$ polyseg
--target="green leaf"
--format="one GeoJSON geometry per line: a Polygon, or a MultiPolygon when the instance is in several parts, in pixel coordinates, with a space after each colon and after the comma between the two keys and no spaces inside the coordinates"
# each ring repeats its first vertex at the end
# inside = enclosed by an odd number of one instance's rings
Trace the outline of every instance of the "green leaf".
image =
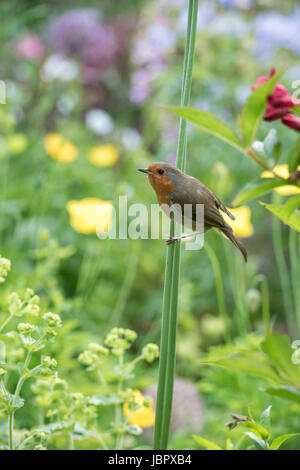
{"type": "Polygon", "coordinates": [[[290,173],[294,172],[297,168],[297,167],[300,163],[300,136],[294,143],[288,154],[287,158],[289,170],[290,173]]]}
{"type": "Polygon", "coordinates": [[[168,110],[184,119],[185,119],[194,124],[204,131],[212,134],[218,138],[228,143],[236,148],[240,151],[243,152],[242,144],[239,139],[233,131],[222,120],[215,116],[211,113],[206,111],[202,111],[195,108],[187,107],[167,107],[168,110]]]}
{"type": "Polygon", "coordinates": [[[240,423],[252,431],[259,439],[263,439],[265,441],[269,439],[270,437],[270,433],[260,424],[255,422],[249,421],[248,421],[240,423]]]}
{"type": "Polygon", "coordinates": [[[269,429],[270,427],[270,414],[272,406],[273,405],[270,405],[264,410],[260,418],[259,422],[264,428],[269,429]]]}
{"type": "Polygon", "coordinates": [[[270,359],[276,368],[280,370],[281,375],[292,385],[298,386],[300,379],[300,370],[298,366],[292,363],[292,351],[290,340],[287,335],[269,334],[266,338],[262,343],[262,348],[265,353],[270,359]]]}
{"type": "Polygon", "coordinates": [[[289,199],[286,203],[282,205],[274,204],[270,204],[264,203],[260,201],[260,205],[261,204],[287,225],[293,229],[300,232],[300,211],[298,210],[300,203],[300,194],[299,196],[295,196],[289,199]]]}
{"type": "Polygon", "coordinates": [[[264,146],[264,151],[268,158],[273,158],[274,149],[276,145],[278,142],[277,130],[273,128],[268,132],[263,144],[264,146]]]}
{"type": "Polygon", "coordinates": [[[94,395],[89,398],[89,404],[96,406],[104,406],[117,405],[122,403],[123,401],[118,395],[114,394],[115,395],[108,396],[98,395],[94,395]]]}
{"type": "Polygon", "coordinates": [[[251,355],[246,352],[239,354],[233,354],[226,357],[217,359],[213,361],[205,361],[201,364],[214,365],[230,369],[257,377],[268,378],[280,383],[280,378],[272,368],[264,356],[260,353],[252,353],[251,355]]]}
{"type": "Polygon", "coordinates": [[[300,106],[293,106],[295,107],[291,107],[290,110],[291,110],[293,114],[300,115],[300,106]]]}
{"type": "Polygon", "coordinates": [[[281,386],[279,387],[269,387],[265,389],[263,389],[263,391],[273,396],[275,396],[300,404],[300,391],[297,389],[291,386],[281,386]]]}
{"type": "Polygon", "coordinates": [[[208,440],[196,435],[192,435],[193,439],[199,444],[207,449],[212,450],[225,450],[218,445],[208,440]]]}
{"type": "Polygon", "coordinates": [[[283,72],[279,72],[272,77],[254,90],[248,98],[244,107],[242,111],[242,121],[241,125],[242,133],[246,147],[251,146],[257,132],[258,127],[262,119],[266,109],[267,105],[267,98],[272,92],[275,86],[278,79],[283,72]]]}
{"type": "Polygon", "coordinates": [[[246,433],[249,437],[252,440],[257,444],[264,449],[266,449],[266,444],[264,440],[259,438],[260,437],[257,437],[254,433],[250,432],[246,432],[246,433]]]}
{"type": "Polygon", "coordinates": [[[299,433],[295,433],[293,434],[288,434],[280,436],[274,439],[271,444],[269,448],[269,450],[277,450],[284,442],[293,437],[298,436],[300,435],[299,433]]]}
{"type": "Polygon", "coordinates": [[[275,188],[288,184],[285,180],[272,179],[268,179],[268,181],[264,180],[265,179],[261,179],[248,185],[239,193],[233,202],[233,206],[237,206],[256,198],[264,195],[271,191],[275,188]]]}
{"type": "Polygon", "coordinates": [[[135,424],[133,425],[126,425],[126,428],[125,428],[128,433],[135,436],[140,435],[141,435],[143,431],[141,427],[135,424]]]}

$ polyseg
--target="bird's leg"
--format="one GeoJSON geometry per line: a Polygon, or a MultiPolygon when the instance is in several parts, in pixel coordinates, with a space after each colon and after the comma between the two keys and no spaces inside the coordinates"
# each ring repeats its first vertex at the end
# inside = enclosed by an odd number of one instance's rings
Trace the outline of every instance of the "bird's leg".
{"type": "Polygon", "coordinates": [[[181,237],[171,237],[170,239],[166,240],[166,244],[168,245],[170,244],[186,238],[202,234],[203,232],[201,231],[199,232],[195,232],[190,234],[179,236],[181,237]]]}

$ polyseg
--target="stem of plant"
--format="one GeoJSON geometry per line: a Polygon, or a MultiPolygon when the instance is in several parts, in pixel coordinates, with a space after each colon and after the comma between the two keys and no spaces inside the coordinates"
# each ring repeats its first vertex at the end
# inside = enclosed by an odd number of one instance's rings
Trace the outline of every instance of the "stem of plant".
{"type": "MultiPolygon", "coordinates": [[[[289,273],[284,254],[284,246],[283,242],[281,222],[274,216],[272,216],[272,233],[274,250],[280,282],[281,284],[282,296],[286,318],[288,326],[289,333],[293,334],[294,327],[293,314],[293,304],[291,294],[291,285],[289,273]]],[[[277,204],[280,200],[280,196],[275,193],[272,199],[272,203],[277,204]]]]}
{"type": "MultiPolygon", "coordinates": [[[[179,241],[178,243],[169,245],[167,249],[164,292],[162,314],[161,345],[156,411],[156,419],[154,433],[154,449],[167,449],[172,407],[173,390],[175,369],[176,345],[177,321],[178,299],[180,260],[180,252],[181,246],[179,241]]],[[[187,32],[183,71],[183,77],[181,101],[181,106],[188,106],[190,97],[197,25],[198,0],[189,0],[187,32]]],[[[179,169],[185,170],[186,150],[186,121],[181,118],[180,123],[176,164],[179,169]]],[[[174,236],[174,221],[170,220],[170,237],[174,236]]]]}
{"type": "Polygon", "coordinates": [[[226,307],[224,295],[224,291],[220,263],[214,251],[206,241],[204,247],[206,252],[210,260],[214,273],[216,284],[217,299],[218,301],[219,313],[224,323],[224,338],[226,343],[230,343],[231,339],[230,334],[230,322],[226,307]]]}

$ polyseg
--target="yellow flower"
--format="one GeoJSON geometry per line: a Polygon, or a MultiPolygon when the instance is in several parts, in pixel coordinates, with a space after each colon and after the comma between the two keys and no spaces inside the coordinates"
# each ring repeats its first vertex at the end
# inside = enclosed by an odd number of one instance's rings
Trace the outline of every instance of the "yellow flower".
{"type": "Polygon", "coordinates": [[[107,232],[109,229],[112,222],[113,205],[112,205],[111,201],[106,201],[96,198],[85,198],[78,201],[73,200],[68,202],[66,206],[70,216],[70,222],[73,229],[80,233],[87,234],[107,232]]]}
{"type": "Polygon", "coordinates": [[[226,214],[222,213],[222,215],[225,220],[232,228],[235,236],[245,238],[252,236],[254,230],[253,226],[251,222],[251,209],[247,206],[242,206],[233,209],[229,207],[229,211],[235,216],[235,220],[231,220],[226,214]]]}
{"type": "MultiPolygon", "coordinates": [[[[275,188],[275,191],[282,195],[288,195],[286,196],[298,194],[300,193],[300,188],[294,185],[287,185],[281,187],[275,188]]],[[[287,179],[289,178],[290,174],[289,175],[288,165],[286,164],[281,164],[274,167],[273,170],[276,174],[282,178],[287,179]]],[[[270,171],[264,171],[261,175],[262,178],[274,178],[274,174],[270,171]]],[[[300,170],[300,164],[297,169],[298,170],[300,170]]]]}
{"type": "Polygon", "coordinates": [[[44,140],[44,144],[46,151],[48,155],[57,160],[63,163],[69,163],[73,161],[77,158],[78,154],[78,150],[71,142],[67,140],[61,135],[57,133],[51,133],[46,136],[44,140]]]}
{"type": "Polygon", "coordinates": [[[106,144],[108,145],[103,145],[91,148],[89,152],[89,161],[96,166],[102,167],[111,166],[115,164],[119,157],[119,150],[114,146],[110,144],[106,144]]]}
{"type": "Polygon", "coordinates": [[[155,413],[152,405],[148,406],[144,406],[144,397],[142,393],[138,390],[133,390],[134,396],[133,402],[140,407],[135,410],[131,410],[128,402],[124,402],[123,410],[124,416],[128,418],[129,423],[133,425],[137,425],[142,428],[145,428],[154,426],[155,420],[155,413]]]}

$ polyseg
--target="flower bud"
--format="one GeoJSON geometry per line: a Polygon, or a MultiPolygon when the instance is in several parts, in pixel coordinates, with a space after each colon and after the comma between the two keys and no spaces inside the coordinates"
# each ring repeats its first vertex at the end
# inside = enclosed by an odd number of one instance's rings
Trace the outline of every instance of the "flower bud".
{"type": "Polygon", "coordinates": [[[145,360],[149,363],[153,362],[155,359],[159,357],[159,349],[157,345],[152,343],[148,343],[142,350],[142,354],[144,359],[145,360]]]}

